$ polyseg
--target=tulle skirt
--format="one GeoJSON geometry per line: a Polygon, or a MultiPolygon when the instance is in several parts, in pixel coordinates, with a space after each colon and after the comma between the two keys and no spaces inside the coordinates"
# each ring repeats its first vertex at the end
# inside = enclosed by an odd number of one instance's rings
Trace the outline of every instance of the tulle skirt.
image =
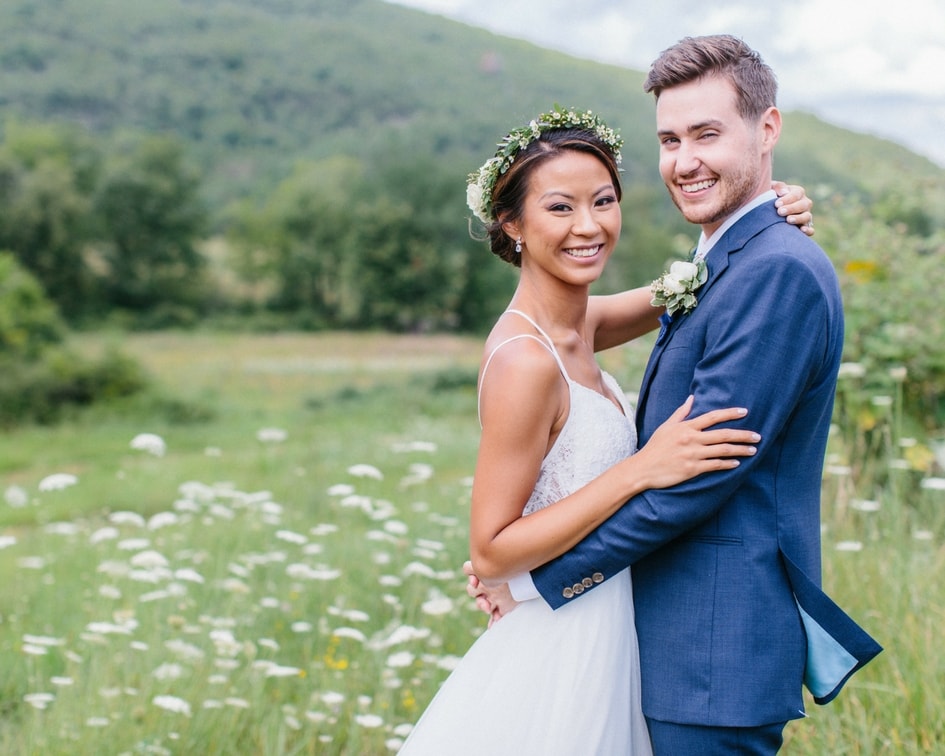
{"type": "Polygon", "coordinates": [[[640,673],[629,570],[624,572],[554,612],[541,600],[525,602],[479,637],[441,688],[399,752],[403,756],[649,756],[651,749],[640,701],[640,673]]]}

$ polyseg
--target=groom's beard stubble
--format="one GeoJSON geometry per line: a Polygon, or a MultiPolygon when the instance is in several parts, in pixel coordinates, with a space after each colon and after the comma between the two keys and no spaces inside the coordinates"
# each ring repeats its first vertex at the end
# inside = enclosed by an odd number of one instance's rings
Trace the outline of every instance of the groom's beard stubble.
{"type": "Polygon", "coordinates": [[[720,195],[715,201],[704,203],[687,201],[686,196],[675,183],[667,187],[673,202],[686,220],[695,225],[721,223],[757,195],[761,173],[760,167],[752,165],[743,165],[732,171],[717,177],[717,182],[713,188],[720,195]]]}

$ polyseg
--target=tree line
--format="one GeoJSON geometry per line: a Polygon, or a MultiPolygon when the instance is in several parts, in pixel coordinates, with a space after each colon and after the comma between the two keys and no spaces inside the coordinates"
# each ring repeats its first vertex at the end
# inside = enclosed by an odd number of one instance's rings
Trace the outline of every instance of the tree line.
{"type": "MultiPolygon", "coordinates": [[[[302,329],[380,329],[400,331],[452,330],[478,331],[488,326],[506,302],[516,281],[514,271],[494,257],[469,225],[464,180],[470,169],[467,156],[433,155],[421,145],[391,139],[362,154],[299,161],[291,173],[258,197],[233,200],[221,207],[211,207],[202,193],[201,175],[181,142],[171,136],[129,135],[97,140],[80,128],[48,124],[7,124],[0,147],[0,250],[8,252],[35,278],[70,326],[87,328],[110,322],[134,328],[185,327],[215,319],[254,319],[302,329]]],[[[647,188],[626,188],[634,216],[605,284],[614,290],[653,278],[680,244],[662,206],[664,199],[647,188]]]]}

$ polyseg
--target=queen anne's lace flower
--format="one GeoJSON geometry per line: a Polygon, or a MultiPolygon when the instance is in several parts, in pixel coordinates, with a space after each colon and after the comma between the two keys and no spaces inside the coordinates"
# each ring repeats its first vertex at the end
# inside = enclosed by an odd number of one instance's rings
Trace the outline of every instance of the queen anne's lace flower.
{"type": "Polygon", "coordinates": [[[499,142],[497,152],[475,172],[469,175],[467,187],[467,205],[482,223],[488,224],[495,220],[492,202],[492,195],[498,178],[511,167],[517,154],[539,138],[544,133],[558,129],[577,128],[595,132],[598,138],[611,150],[618,165],[621,161],[620,150],[624,142],[616,131],[607,126],[601,118],[590,110],[581,112],[573,109],[564,109],[556,105],[553,111],[542,114],[526,126],[513,130],[499,142]]]}

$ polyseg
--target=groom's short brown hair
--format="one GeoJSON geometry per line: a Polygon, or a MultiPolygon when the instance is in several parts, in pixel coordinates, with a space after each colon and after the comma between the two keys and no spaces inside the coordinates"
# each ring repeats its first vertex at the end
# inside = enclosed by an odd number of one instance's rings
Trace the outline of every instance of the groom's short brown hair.
{"type": "Polygon", "coordinates": [[[774,72],[762,59],[760,55],[741,40],[731,35],[714,35],[698,37],[687,37],[661,53],[651,66],[644,84],[644,91],[653,93],[658,100],[662,90],[713,75],[722,75],[731,81],[737,94],[737,106],[740,115],[747,120],[754,120],[761,116],[768,108],[776,106],[777,82],[774,72]]]}

